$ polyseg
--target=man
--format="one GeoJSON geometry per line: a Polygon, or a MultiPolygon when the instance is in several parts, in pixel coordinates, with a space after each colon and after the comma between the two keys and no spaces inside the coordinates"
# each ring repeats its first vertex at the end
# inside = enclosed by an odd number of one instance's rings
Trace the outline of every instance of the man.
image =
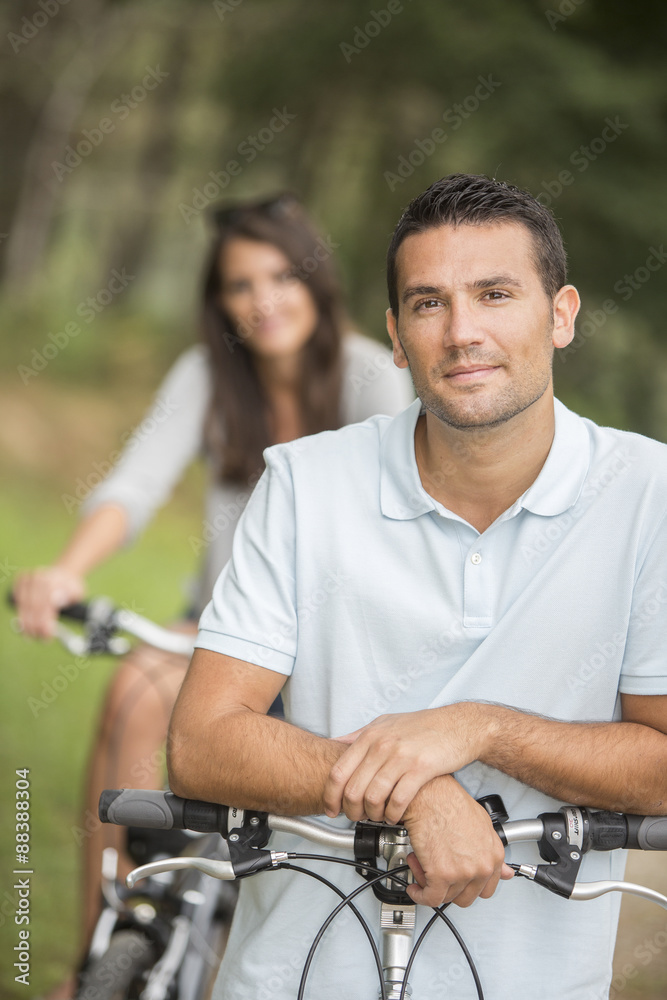
{"type": "MultiPolygon", "coordinates": [[[[413,200],[399,222],[388,251],[389,327],[397,366],[409,366],[419,399],[395,419],[383,417],[267,450],[267,468],[237,533],[233,555],[202,618],[197,649],[172,719],[170,785],[179,794],[286,813],[394,821],[403,818],[411,837],[412,899],[421,904],[456,903],[455,922],[473,953],[489,1000],[542,997],[595,1000],[607,994],[619,899],[608,896],[586,904],[569,903],[513,876],[488,817],[474,798],[500,792],[513,819],[533,815],[568,802],[641,813],[667,814],[667,592],[666,447],[640,436],[599,428],[553,399],[552,355],[571,341],[580,297],[566,279],[563,243],[552,215],[527,193],[487,178],[453,174],[413,200]],[[282,689],[287,723],[263,714],[282,689]]],[[[309,940],[334,903],[327,893],[282,872],[246,882],[218,985],[218,997],[293,998],[309,940]]],[[[311,995],[360,999],[375,995],[373,964],[354,919],[349,919],[321,945],[311,995]]],[[[415,998],[477,996],[455,942],[439,928],[428,936],[411,975],[415,998]]],[[[587,855],[580,871],[582,881],[621,876],[619,853],[587,855]]],[[[539,861],[533,846],[512,847],[512,859],[539,861]]],[[[342,886],[355,886],[355,875],[343,869],[342,886]]],[[[373,899],[363,905],[378,920],[373,899]]]]}

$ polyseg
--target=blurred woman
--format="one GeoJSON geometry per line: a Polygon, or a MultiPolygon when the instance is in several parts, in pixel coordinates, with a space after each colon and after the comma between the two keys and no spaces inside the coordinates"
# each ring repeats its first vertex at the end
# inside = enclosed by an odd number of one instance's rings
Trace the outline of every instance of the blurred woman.
{"type": "MultiPolygon", "coordinates": [[[[168,496],[187,465],[203,454],[209,470],[202,530],[190,543],[204,558],[186,618],[173,627],[195,634],[196,622],[231,551],[234,528],[263,469],[262,451],[269,445],[366,419],[377,412],[393,415],[413,401],[411,384],[393,364],[389,350],[347,328],[329,243],[318,236],[295,197],[282,195],[265,202],[226,207],[215,212],[216,231],[205,271],[202,318],[203,343],[181,354],[159,389],[152,408],[131,437],[116,468],[83,504],[83,517],[63,553],[53,565],[20,575],[14,585],[19,617],[26,634],[42,637],[52,636],[58,609],[83,597],[87,573],[136,536],[168,496]]],[[[87,792],[84,886],[84,940],[89,941],[99,909],[99,878],[102,848],[114,845],[121,855],[120,877],[132,866],[123,855],[123,830],[95,822],[100,791],[106,787],[161,788],[163,777],[163,746],[170,714],[187,667],[187,657],[140,646],[123,660],[110,684],[92,757],[87,792]]],[[[68,981],[52,997],[72,995],[74,981],[68,981]]]]}

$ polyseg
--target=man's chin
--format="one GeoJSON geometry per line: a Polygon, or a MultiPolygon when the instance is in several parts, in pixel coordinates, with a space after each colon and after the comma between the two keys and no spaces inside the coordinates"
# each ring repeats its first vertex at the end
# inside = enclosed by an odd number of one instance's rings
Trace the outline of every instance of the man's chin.
{"type": "Polygon", "coordinates": [[[432,406],[425,402],[426,407],[440,422],[456,430],[473,432],[480,429],[498,426],[512,419],[517,413],[513,410],[504,410],[496,408],[482,408],[472,411],[468,409],[437,406],[432,406]]]}

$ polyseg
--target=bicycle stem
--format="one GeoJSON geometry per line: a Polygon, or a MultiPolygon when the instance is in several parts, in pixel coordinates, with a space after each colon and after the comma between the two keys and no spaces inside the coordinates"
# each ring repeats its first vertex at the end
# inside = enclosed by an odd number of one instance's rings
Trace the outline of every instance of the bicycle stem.
{"type": "MultiPolygon", "coordinates": [[[[412,950],[414,937],[416,908],[416,904],[382,902],[380,917],[381,956],[387,1000],[400,1000],[404,997],[412,997],[412,988],[405,981],[406,970],[412,950]]],[[[380,852],[387,862],[387,870],[390,871],[406,864],[410,846],[406,829],[393,829],[381,833],[379,839],[380,852]]],[[[396,883],[389,877],[385,883],[387,888],[396,888],[396,883]]],[[[411,873],[403,873],[407,881],[413,881],[411,873]]]]}

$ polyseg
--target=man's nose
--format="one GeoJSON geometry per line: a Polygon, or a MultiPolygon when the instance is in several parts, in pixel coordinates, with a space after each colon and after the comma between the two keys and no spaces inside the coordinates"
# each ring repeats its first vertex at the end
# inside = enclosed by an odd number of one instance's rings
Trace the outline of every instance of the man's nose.
{"type": "Polygon", "coordinates": [[[443,335],[446,346],[464,347],[477,343],[481,343],[484,339],[484,333],[478,317],[469,303],[459,300],[453,300],[450,304],[450,308],[446,311],[443,335]]]}
{"type": "Polygon", "coordinates": [[[449,347],[467,347],[473,344],[480,344],[484,339],[484,332],[478,317],[470,303],[455,298],[451,303],[446,313],[443,334],[445,345],[449,347]]]}

